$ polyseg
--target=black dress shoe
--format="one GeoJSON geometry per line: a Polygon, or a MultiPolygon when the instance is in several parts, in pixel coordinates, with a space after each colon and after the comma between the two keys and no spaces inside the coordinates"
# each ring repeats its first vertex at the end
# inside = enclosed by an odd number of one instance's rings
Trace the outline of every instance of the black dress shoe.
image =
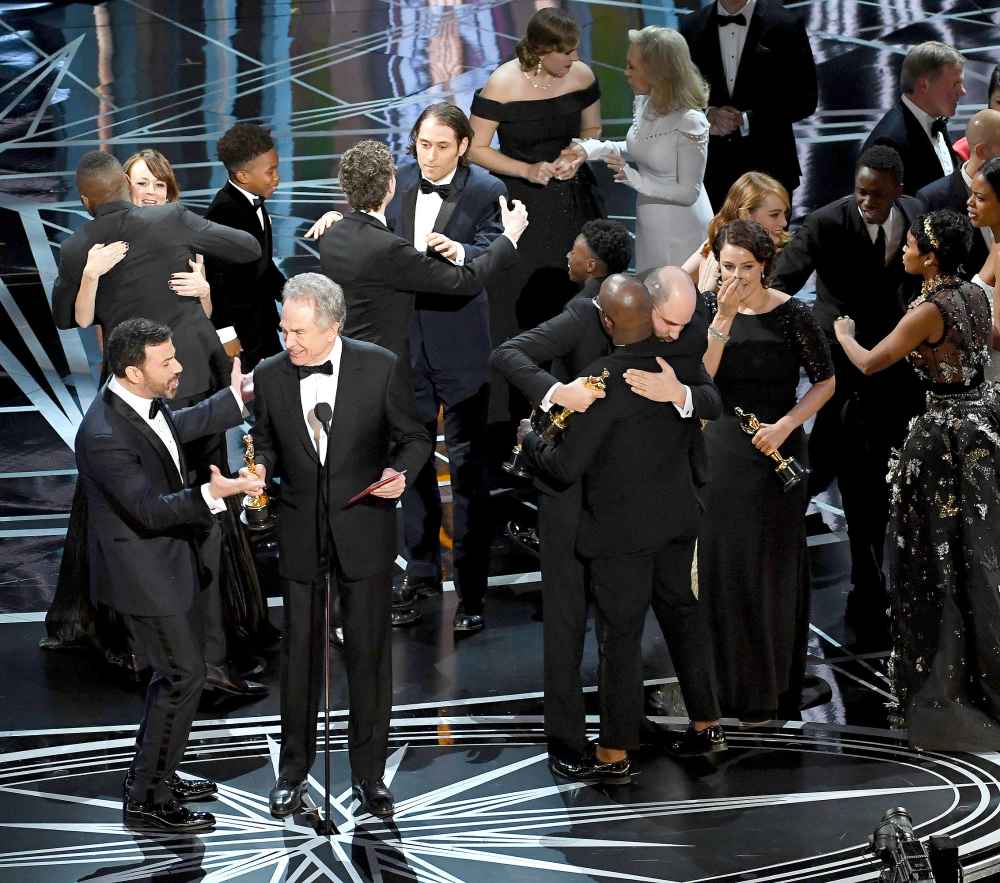
{"type": "MultiPolygon", "coordinates": [[[[166,783],[174,799],[180,802],[193,801],[212,797],[219,791],[216,783],[207,779],[183,779],[175,773],[166,783]]],[[[130,800],[130,791],[134,777],[133,771],[129,768],[123,783],[123,795],[126,802],[130,800]]]]}
{"type": "Polygon", "coordinates": [[[697,732],[692,725],[689,725],[688,729],[682,734],[674,738],[665,749],[669,754],[679,757],[693,757],[727,750],[728,746],[725,734],[721,725],[711,726],[697,732]]]}
{"type": "Polygon", "coordinates": [[[408,573],[404,573],[400,579],[393,585],[393,600],[394,606],[406,606],[413,603],[416,599],[442,593],[443,589],[442,580],[438,577],[415,577],[408,573]]]}
{"type": "Polygon", "coordinates": [[[422,615],[415,607],[395,608],[391,609],[391,625],[394,627],[403,627],[415,624],[422,619],[422,615]]]}
{"type": "Polygon", "coordinates": [[[592,753],[575,759],[570,759],[553,755],[549,755],[549,768],[557,776],[569,780],[597,784],[620,785],[629,784],[633,778],[629,758],[610,763],[602,762],[592,753]]]}
{"type": "Polygon", "coordinates": [[[139,802],[128,798],[123,804],[123,822],[126,827],[144,830],[154,830],[175,833],[192,833],[210,830],[215,826],[215,818],[211,813],[190,810],[177,801],[172,799],[160,804],[139,802]]]}
{"type": "Polygon", "coordinates": [[[537,528],[524,526],[515,521],[509,521],[505,527],[505,532],[509,539],[521,549],[536,557],[540,557],[540,540],[537,528]]]}
{"type": "Polygon", "coordinates": [[[268,695],[269,688],[257,682],[230,677],[220,666],[206,666],[206,674],[205,689],[226,695],[247,698],[258,698],[268,695]]]}
{"type": "Polygon", "coordinates": [[[362,779],[353,785],[353,794],[360,804],[358,814],[367,813],[381,818],[392,817],[395,808],[393,796],[381,778],[374,780],[362,779]]]}
{"type": "Polygon", "coordinates": [[[485,624],[483,614],[481,613],[467,613],[460,603],[454,617],[453,629],[457,633],[470,633],[477,632],[483,629],[485,624]]]}
{"type": "Polygon", "coordinates": [[[269,807],[271,815],[278,818],[283,818],[302,810],[303,806],[302,799],[307,789],[307,782],[303,781],[296,783],[284,778],[279,778],[269,794],[269,807]]]}
{"type": "Polygon", "coordinates": [[[267,670],[267,662],[263,657],[257,656],[251,656],[243,660],[237,666],[240,680],[250,680],[260,676],[267,670]]]}

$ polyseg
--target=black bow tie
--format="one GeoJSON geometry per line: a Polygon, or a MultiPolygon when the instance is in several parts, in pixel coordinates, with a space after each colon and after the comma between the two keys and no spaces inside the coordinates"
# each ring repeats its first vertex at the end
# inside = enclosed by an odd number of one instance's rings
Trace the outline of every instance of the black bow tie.
{"type": "Polygon", "coordinates": [[[723,15],[716,12],[716,20],[719,27],[724,27],[730,25],[736,25],[742,27],[747,27],[747,20],[743,13],[739,13],[734,15],[723,15]]]}
{"type": "Polygon", "coordinates": [[[947,134],[947,118],[942,116],[935,118],[931,125],[931,131],[932,135],[940,134],[945,135],[947,134]]]}
{"type": "Polygon", "coordinates": [[[329,360],[319,365],[313,366],[298,366],[299,379],[302,380],[313,374],[323,374],[328,376],[332,376],[333,370],[332,362],[329,360]]]}
{"type": "Polygon", "coordinates": [[[159,412],[167,410],[164,400],[161,398],[154,398],[151,402],[149,408],[149,419],[153,421],[159,412]]]}
{"type": "Polygon", "coordinates": [[[419,186],[421,192],[425,194],[436,193],[443,199],[447,199],[451,192],[452,188],[451,184],[436,185],[424,178],[421,178],[419,186]]]}
{"type": "Polygon", "coordinates": [[[264,203],[264,199],[260,197],[255,197],[252,201],[252,205],[255,210],[263,207],[264,203]]]}

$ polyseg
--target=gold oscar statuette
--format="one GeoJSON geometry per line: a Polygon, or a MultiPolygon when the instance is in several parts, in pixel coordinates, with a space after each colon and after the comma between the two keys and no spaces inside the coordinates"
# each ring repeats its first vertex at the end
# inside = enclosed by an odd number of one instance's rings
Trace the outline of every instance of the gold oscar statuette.
{"type": "MultiPolygon", "coordinates": [[[[258,530],[270,527],[272,522],[272,515],[270,511],[269,498],[266,491],[262,490],[260,494],[254,496],[248,495],[244,496],[242,503],[246,525],[251,529],[258,530]]],[[[245,446],[244,463],[251,472],[255,472],[255,455],[253,437],[249,434],[244,434],[243,441],[245,446]]]]}
{"type": "MultiPolygon", "coordinates": [[[[775,471],[783,486],[783,490],[787,492],[801,483],[809,471],[794,457],[785,458],[777,450],[768,455],[776,464],[775,471]]],[[[734,412],[738,419],[741,429],[751,437],[759,430],[761,425],[756,415],[736,407],[734,412]]]]}

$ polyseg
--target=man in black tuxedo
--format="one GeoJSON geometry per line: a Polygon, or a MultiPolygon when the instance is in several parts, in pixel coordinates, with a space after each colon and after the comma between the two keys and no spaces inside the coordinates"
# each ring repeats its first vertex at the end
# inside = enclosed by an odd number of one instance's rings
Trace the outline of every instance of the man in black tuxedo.
{"type": "Polygon", "coordinates": [[[906,54],[900,73],[901,97],[876,125],[862,147],[862,154],[870,145],[888,145],[900,154],[904,169],[903,192],[912,196],[929,183],[953,172],[960,162],[952,147],[952,140],[947,128],[947,120],[955,115],[958,102],[964,94],[964,57],[953,48],[943,43],[930,41],[915,46],[906,54]]]}
{"type": "Polygon", "coordinates": [[[836,477],[843,501],[851,550],[853,591],[849,599],[849,611],[857,623],[873,625],[873,638],[883,637],[877,629],[884,624],[886,603],[881,568],[888,511],[888,487],[885,479],[891,448],[901,446],[910,418],[923,411],[923,393],[914,373],[905,361],[867,378],[849,363],[832,332],[836,317],[850,315],[857,323],[858,340],[871,348],[892,330],[919,289],[920,278],[904,273],[902,251],[908,230],[923,208],[915,198],[902,196],[902,165],[894,149],[877,145],[865,151],[857,162],[854,193],[812,212],[776,260],[771,287],[795,295],[816,272],[816,319],[831,343],[837,379],[835,396],[818,414],[809,439],[810,493],[819,493],[836,477]]]}
{"type": "MultiPolygon", "coordinates": [[[[656,373],[658,355],[681,342],[663,344],[654,334],[653,313],[663,310],[669,318],[666,336],[671,340],[694,312],[696,295],[691,284],[655,307],[647,289],[639,281],[619,275],[604,280],[594,307],[615,349],[584,369],[589,376],[608,371],[605,398],[571,419],[559,442],[547,442],[523,420],[519,435],[527,461],[562,488],[581,483],[580,511],[572,547],[587,564],[597,613],[600,657],[601,734],[596,750],[569,761],[550,754],[550,768],[558,775],[576,780],[624,783],[632,780],[628,751],[638,749],[643,708],[641,634],[651,601],[669,614],[660,619],[693,724],[673,748],[681,754],[725,749],[725,737],[720,727],[707,623],[691,590],[690,574],[700,510],[691,463],[700,428],[692,407],[692,389],[675,381],[671,407],[631,392],[624,376],[630,368],[656,373]]],[[[582,717],[575,740],[585,740],[582,717]]]]}
{"type": "Polygon", "coordinates": [[[321,274],[303,273],[286,283],[281,324],[287,351],[264,360],[254,374],[257,419],[253,431],[260,476],[277,473],[282,478],[282,506],[278,529],[285,623],[281,657],[281,748],[278,779],[270,795],[270,812],[280,818],[298,810],[316,753],[316,724],[325,652],[329,652],[324,625],[324,574],[328,571],[340,599],[350,703],[348,745],[354,790],[363,811],[384,817],[393,813],[393,798],[383,781],[392,695],[390,606],[391,574],[397,543],[396,501],[429,454],[431,440],[412,412],[412,398],[395,355],[378,346],[339,335],[347,312],[341,288],[321,274]],[[328,520],[320,521],[316,489],[319,470],[324,470],[328,520]],[[389,483],[350,506],[349,499],[380,478],[389,483]],[[321,402],[332,408],[332,424],[325,427],[315,412],[321,402]]]}
{"type": "Polygon", "coordinates": [[[705,185],[714,209],[720,209],[730,186],[746,171],[766,172],[781,182],[791,196],[801,176],[792,124],[814,114],[817,103],[817,79],[811,47],[803,24],[784,10],[779,0],[717,0],[683,20],[680,29],[690,48],[693,60],[710,86],[708,117],[711,125],[705,185]]]}
{"type": "MultiPolygon", "coordinates": [[[[974,115],[967,124],[966,134],[970,155],[965,163],[957,166],[950,175],[946,175],[927,185],[917,192],[916,197],[927,211],[950,209],[965,215],[972,180],[984,163],[992,157],[1000,155],[1000,110],[986,109],[974,115]]],[[[992,232],[989,227],[982,227],[974,232],[968,261],[963,278],[970,279],[980,272],[994,243],[992,232]]]]}
{"type": "Polygon", "coordinates": [[[213,305],[212,321],[216,328],[234,327],[242,346],[242,356],[246,370],[251,371],[261,359],[281,351],[276,303],[280,300],[285,278],[274,262],[272,226],[264,201],[272,196],[279,182],[277,151],[268,130],[254,124],[239,122],[224,133],[217,146],[218,155],[230,178],[216,194],[206,213],[206,219],[251,234],[258,241],[261,254],[254,263],[236,263],[229,257],[206,256],[205,266],[207,278],[211,286],[213,305]]]}
{"type": "Polygon", "coordinates": [[[201,606],[206,593],[200,590],[204,569],[197,550],[202,534],[212,527],[212,515],[224,511],[223,497],[260,491],[264,484],[256,478],[227,479],[213,466],[210,480],[199,487],[188,486],[183,444],[195,438],[221,432],[242,422],[240,360],[234,360],[229,387],[193,407],[173,412],[164,402],[175,397],[183,373],[167,326],[140,318],[120,322],[107,339],[107,356],[112,378],[89,408],[76,437],[76,458],[88,506],[90,586],[93,599],[125,615],[133,641],[153,666],[154,674],[147,689],[145,711],[137,736],[135,754],[124,785],[124,823],[172,832],[204,831],[215,823],[210,813],[190,813],[179,801],[212,796],[217,788],[208,780],[181,780],[176,774],[205,680],[201,606]]]}
{"type": "MultiPolygon", "coordinates": [[[[453,503],[453,578],[460,602],[453,621],[457,634],[482,629],[491,529],[487,480],[487,420],[489,396],[488,358],[491,349],[487,292],[482,289],[468,297],[440,296],[432,292],[417,293],[409,329],[409,358],[418,418],[436,438],[438,408],[442,407],[453,503]]],[[[459,266],[478,257],[502,234],[498,199],[507,194],[504,184],[481,168],[470,166],[465,156],[473,134],[466,115],[453,104],[434,104],[422,111],[411,131],[410,152],[417,161],[398,169],[396,192],[385,213],[390,226],[420,252],[427,250],[459,266]]],[[[442,510],[433,452],[403,497],[405,574],[394,588],[394,625],[420,618],[412,606],[418,594],[441,591],[440,533],[442,510]]]]}
{"type": "MultiPolygon", "coordinates": [[[[593,758],[585,737],[585,713],[579,672],[585,637],[587,610],[586,563],[576,549],[583,495],[580,481],[566,487],[541,475],[534,480],[539,493],[539,519],[544,615],[545,727],[552,767],[570,778],[593,776],[593,758]]],[[[558,405],[579,413],[601,408],[604,394],[589,389],[584,383],[592,364],[614,350],[595,301],[605,278],[590,275],[581,294],[571,300],[560,315],[500,345],[491,359],[493,366],[532,401],[558,405]],[[551,363],[551,373],[540,366],[551,363]]],[[[678,384],[689,384],[692,414],[708,419],[718,416],[721,406],[719,395],[701,363],[706,337],[707,317],[702,304],[693,315],[688,308],[696,295],[689,278],[676,268],[661,268],[650,273],[647,284],[654,297],[650,318],[661,345],[656,355],[665,361],[642,381],[643,390],[657,388],[657,397],[666,403],[677,391],[683,409],[687,393],[678,384]],[[664,395],[658,382],[672,379],[664,395]]],[[[614,233],[628,234],[617,221],[589,221],[570,254],[570,277],[583,282],[590,261],[574,255],[581,247],[581,238],[594,243],[605,259],[598,263],[619,273],[628,265],[627,237],[615,243],[614,233]]],[[[705,481],[704,443],[699,433],[691,451],[692,471],[699,486],[705,481]]],[[[669,633],[670,610],[653,601],[665,635],[669,633]]],[[[619,285],[625,277],[611,276],[619,285]]]]}

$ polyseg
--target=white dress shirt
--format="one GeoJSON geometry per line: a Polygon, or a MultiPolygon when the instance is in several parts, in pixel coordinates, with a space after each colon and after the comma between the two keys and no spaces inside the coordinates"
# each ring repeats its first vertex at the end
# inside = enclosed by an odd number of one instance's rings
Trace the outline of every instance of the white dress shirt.
{"type": "MultiPolygon", "coordinates": [[[[230,177],[229,182],[253,205],[255,201],[262,198],[254,194],[247,191],[241,187],[234,181],[230,177]]],[[[262,208],[258,205],[256,208],[256,214],[261,226],[262,230],[265,229],[262,208]]]]}
{"type": "MultiPolygon", "coordinates": [[[[179,451],[176,440],[162,411],[158,411],[155,418],[149,419],[149,410],[153,399],[141,397],[126,388],[113,376],[108,385],[109,390],[118,396],[138,414],[163,443],[170,455],[182,483],[186,483],[186,477],[181,475],[179,451]]],[[[225,510],[224,500],[214,498],[209,491],[210,483],[205,483],[201,485],[202,497],[212,513],[217,514],[225,510]]],[[[241,411],[243,406],[237,398],[241,411]]]]}
{"type": "Polygon", "coordinates": [[[900,247],[903,239],[903,219],[901,213],[893,206],[886,221],[882,225],[866,223],[862,214],[862,220],[874,245],[876,241],[880,225],[885,231],[886,244],[884,260],[887,266],[900,247]]]}
{"type": "Polygon", "coordinates": [[[932,128],[935,118],[916,105],[905,93],[901,98],[902,102],[914,115],[920,123],[931,144],[940,163],[944,175],[950,175],[954,170],[953,160],[948,146],[942,133],[933,133],[932,128]]]}
{"type": "Polygon", "coordinates": [[[746,27],[733,24],[718,28],[719,36],[720,52],[729,94],[733,96],[739,66],[745,45],[751,17],[754,11],[756,0],[747,0],[743,7],[734,13],[730,13],[719,0],[716,5],[717,9],[717,14],[726,16],[738,14],[743,14],[747,21],[746,27]]]}
{"type": "MultiPolygon", "coordinates": [[[[987,249],[991,250],[995,242],[994,236],[991,228],[984,226],[978,228],[985,242],[987,249]]],[[[971,193],[972,179],[967,170],[968,161],[960,167],[961,175],[967,189],[971,193]]],[[[979,268],[975,268],[977,272],[979,268]]]]}
{"type": "MultiPolygon", "coordinates": [[[[418,186],[414,214],[414,239],[413,244],[417,251],[423,252],[427,251],[427,237],[432,232],[443,201],[442,197],[436,193],[423,193],[419,188],[419,182],[418,186]]],[[[452,263],[458,266],[464,265],[465,257],[464,246],[457,242],[458,252],[452,263]]],[[[447,185],[451,183],[456,173],[457,167],[449,174],[431,183],[437,185],[447,185]]]]}
{"type": "Polygon", "coordinates": [[[309,436],[318,455],[321,464],[325,462],[328,443],[328,435],[315,415],[315,407],[320,402],[326,402],[333,411],[335,406],[343,348],[342,339],[338,336],[326,357],[318,360],[316,364],[321,364],[328,360],[332,363],[332,375],[314,373],[301,380],[299,384],[302,412],[309,436]]]}
{"type": "Polygon", "coordinates": [[[371,216],[375,218],[388,228],[388,223],[385,214],[382,212],[370,210],[361,210],[362,212],[371,216]]]}

